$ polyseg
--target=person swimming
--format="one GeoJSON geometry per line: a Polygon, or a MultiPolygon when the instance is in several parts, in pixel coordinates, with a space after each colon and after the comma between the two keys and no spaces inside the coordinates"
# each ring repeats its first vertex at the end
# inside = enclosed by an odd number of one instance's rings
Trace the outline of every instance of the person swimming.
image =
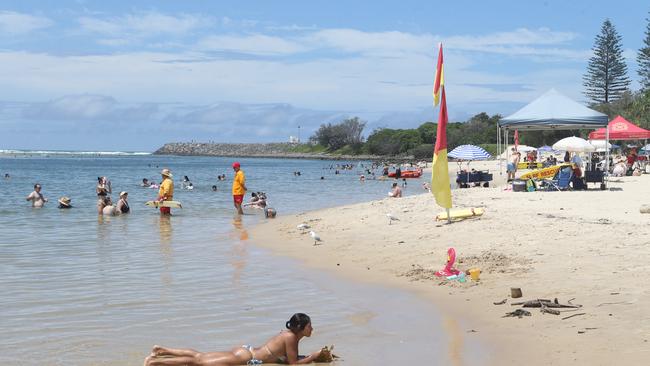
{"type": "Polygon", "coordinates": [[[287,329],[274,336],[262,346],[257,348],[250,345],[242,345],[225,352],[200,352],[190,349],[173,349],[155,345],[151,354],[144,360],[144,366],[179,366],[183,365],[192,366],[241,365],[252,365],[266,363],[306,364],[311,363],[318,359],[323,350],[316,351],[307,356],[302,358],[298,354],[298,344],[303,337],[310,337],[313,330],[309,316],[303,313],[296,313],[284,324],[287,329]]]}

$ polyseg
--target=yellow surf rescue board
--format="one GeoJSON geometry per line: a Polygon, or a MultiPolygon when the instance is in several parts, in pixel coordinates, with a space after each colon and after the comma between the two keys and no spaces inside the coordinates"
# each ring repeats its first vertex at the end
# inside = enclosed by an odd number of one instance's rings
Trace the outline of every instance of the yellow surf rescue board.
{"type": "Polygon", "coordinates": [[[571,166],[571,164],[562,164],[558,165],[540,169],[531,171],[521,175],[519,179],[549,179],[553,178],[560,169],[566,166],[571,166]]]}
{"type": "MultiPolygon", "coordinates": [[[[481,216],[484,212],[484,208],[468,208],[466,209],[458,209],[450,211],[450,215],[452,220],[459,219],[481,216]]],[[[448,218],[446,212],[442,212],[436,216],[436,221],[447,220],[448,218]]]]}
{"type": "Polygon", "coordinates": [[[148,201],[144,204],[151,207],[159,208],[161,207],[178,208],[182,208],[181,202],[177,201],[148,201]]]}
{"type": "Polygon", "coordinates": [[[543,167],[543,163],[541,162],[519,162],[517,167],[518,171],[520,169],[534,169],[541,168],[543,167]]]}

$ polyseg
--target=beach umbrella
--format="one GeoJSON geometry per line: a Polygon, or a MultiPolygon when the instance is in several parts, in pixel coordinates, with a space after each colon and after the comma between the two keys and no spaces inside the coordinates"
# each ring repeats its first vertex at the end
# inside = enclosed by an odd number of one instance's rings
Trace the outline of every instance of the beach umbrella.
{"type": "Polygon", "coordinates": [[[518,145],[516,149],[517,151],[526,153],[527,152],[538,150],[536,148],[526,145],[518,145]]]}
{"type": "Polygon", "coordinates": [[[540,147],[537,150],[540,155],[547,154],[554,155],[559,154],[559,151],[554,150],[551,146],[545,145],[540,147]]]}
{"type": "Polygon", "coordinates": [[[597,149],[586,140],[575,136],[571,136],[560,140],[551,147],[556,150],[566,151],[573,152],[592,152],[597,149]]]}
{"type": "Polygon", "coordinates": [[[597,152],[604,152],[608,149],[612,149],[612,144],[608,143],[607,144],[605,140],[589,140],[589,143],[595,147],[597,152]]]}
{"type": "Polygon", "coordinates": [[[447,156],[456,159],[469,161],[476,160],[487,160],[492,156],[482,148],[474,145],[461,145],[452,150],[447,156]]]}

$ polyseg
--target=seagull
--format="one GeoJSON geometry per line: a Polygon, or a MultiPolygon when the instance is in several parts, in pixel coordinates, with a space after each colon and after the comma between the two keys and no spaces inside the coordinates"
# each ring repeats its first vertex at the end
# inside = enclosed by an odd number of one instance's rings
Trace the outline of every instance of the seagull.
{"type": "Polygon", "coordinates": [[[302,224],[297,225],[297,229],[302,230],[304,230],[310,228],[310,226],[305,223],[300,223],[302,224]]]}
{"type": "Polygon", "coordinates": [[[310,231],[309,233],[310,235],[314,240],[314,245],[317,245],[317,242],[321,242],[322,240],[314,231],[310,231]]]}
{"type": "Polygon", "coordinates": [[[387,213],[386,216],[388,217],[389,221],[389,225],[391,225],[392,221],[399,221],[399,219],[390,213],[387,213]]]}

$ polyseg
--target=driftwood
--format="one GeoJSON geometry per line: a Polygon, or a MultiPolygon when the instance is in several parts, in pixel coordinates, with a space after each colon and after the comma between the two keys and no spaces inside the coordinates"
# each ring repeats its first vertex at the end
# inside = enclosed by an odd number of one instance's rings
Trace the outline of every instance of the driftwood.
{"type": "Polygon", "coordinates": [[[540,309],[541,313],[546,313],[556,315],[560,315],[560,311],[552,309],[545,307],[543,307],[540,309]]]}
{"type": "Polygon", "coordinates": [[[565,317],[563,317],[562,320],[564,320],[574,317],[584,315],[586,315],[586,313],[578,313],[565,317]]]}
{"type": "Polygon", "coordinates": [[[506,303],[507,302],[507,298],[505,299],[504,299],[498,302],[493,302],[494,305],[502,305],[506,303]]]}
{"type": "Polygon", "coordinates": [[[521,318],[524,316],[531,316],[531,314],[529,311],[522,309],[516,309],[515,311],[506,313],[502,318],[509,317],[516,317],[521,318]]]}
{"type": "Polygon", "coordinates": [[[553,301],[546,299],[539,299],[531,300],[523,302],[511,303],[511,305],[516,306],[520,306],[528,308],[581,308],[583,305],[564,304],[560,304],[557,299],[553,301]]]}

